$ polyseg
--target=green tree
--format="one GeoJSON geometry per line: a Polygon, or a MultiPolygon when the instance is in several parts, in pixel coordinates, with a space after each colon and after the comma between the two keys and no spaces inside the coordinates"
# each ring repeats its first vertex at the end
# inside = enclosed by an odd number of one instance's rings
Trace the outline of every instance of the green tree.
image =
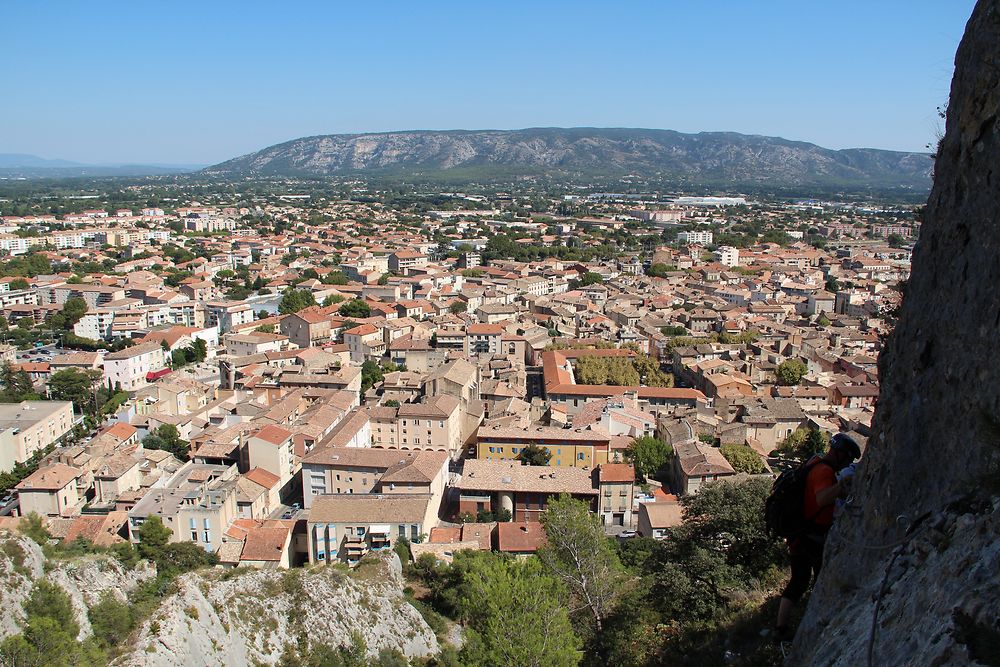
{"type": "Polygon", "coordinates": [[[311,291],[307,290],[302,290],[288,289],[284,294],[279,304],[278,310],[282,314],[291,314],[317,304],[311,291]]]}
{"type": "Polygon", "coordinates": [[[159,516],[153,515],[145,519],[140,527],[138,532],[139,540],[139,544],[138,548],[141,556],[150,560],[154,560],[159,551],[168,544],[173,532],[163,524],[162,520],[159,516]]]}
{"type": "Polygon", "coordinates": [[[634,465],[637,473],[644,479],[651,478],[662,468],[666,465],[673,453],[672,447],[664,441],[651,436],[643,436],[633,440],[625,451],[625,459],[634,465]]]}
{"type": "Polygon", "coordinates": [[[663,278],[668,276],[671,271],[675,270],[675,268],[663,263],[654,263],[646,270],[646,274],[653,277],[659,277],[663,278]]]}
{"type": "Polygon", "coordinates": [[[188,358],[183,349],[175,349],[170,353],[171,363],[171,367],[175,370],[182,367],[188,363],[188,358]]]}
{"type": "Polygon", "coordinates": [[[22,278],[17,279],[13,280],[9,283],[10,290],[14,291],[25,290],[30,288],[28,281],[22,278]]]}
{"type": "Polygon", "coordinates": [[[559,667],[578,665],[581,656],[578,652],[579,641],[573,631],[567,610],[560,602],[565,593],[556,579],[545,572],[537,558],[523,562],[492,555],[473,560],[462,577],[462,612],[467,621],[467,636],[461,652],[463,665],[518,667],[528,665],[559,667]]]}
{"type": "Polygon", "coordinates": [[[368,318],[371,314],[371,308],[366,302],[360,299],[355,299],[345,302],[339,307],[338,312],[341,316],[351,318],[368,318]]]}
{"type": "Polygon", "coordinates": [[[117,599],[107,590],[101,597],[98,603],[91,607],[87,613],[96,639],[107,649],[117,646],[126,640],[133,627],[134,621],[130,607],[117,599]]]}
{"type": "Polygon", "coordinates": [[[29,375],[23,369],[14,371],[9,363],[4,363],[0,370],[0,387],[2,391],[0,395],[0,402],[16,402],[37,399],[38,395],[35,392],[29,375]]]}
{"type": "Polygon", "coordinates": [[[448,309],[451,314],[455,315],[467,312],[468,306],[466,302],[459,300],[455,300],[450,304],[448,309]]]}
{"type": "Polygon", "coordinates": [[[273,324],[267,324],[265,325],[261,325],[257,326],[254,330],[256,332],[271,333],[275,333],[275,328],[273,324]]]}
{"type": "Polygon", "coordinates": [[[588,271],[583,274],[578,280],[572,281],[571,286],[573,288],[584,287],[596,284],[603,284],[604,280],[603,276],[600,273],[588,271]]]}
{"type": "Polygon", "coordinates": [[[784,386],[791,386],[798,385],[802,378],[808,371],[807,365],[799,359],[789,359],[781,363],[776,369],[775,373],[778,384],[784,386]]]}
{"type": "Polygon", "coordinates": [[[71,367],[53,373],[49,380],[49,397],[55,400],[72,401],[78,411],[90,414],[96,412],[94,388],[103,376],[100,371],[89,369],[85,370],[71,367]]]}
{"type": "Polygon", "coordinates": [[[143,447],[147,449],[160,450],[169,452],[182,461],[187,461],[190,453],[190,446],[188,442],[180,438],[178,428],[171,424],[162,424],[157,428],[146,436],[142,441],[143,447]]]}
{"type": "Polygon", "coordinates": [[[531,443],[521,449],[518,456],[523,465],[534,466],[548,466],[551,458],[551,453],[548,448],[537,445],[533,443],[531,443]]]}
{"type": "Polygon", "coordinates": [[[366,360],[362,365],[361,371],[362,377],[362,384],[361,391],[364,393],[373,386],[383,381],[384,377],[384,372],[381,366],[373,360],[366,360]]]}
{"type": "Polygon", "coordinates": [[[324,298],[322,305],[324,307],[329,307],[335,305],[344,301],[344,297],[339,294],[331,294],[324,298]]]}
{"type": "Polygon", "coordinates": [[[563,494],[550,502],[541,519],[547,538],[547,544],[540,549],[538,555],[549,572],[568,589],[575,602],[572,607],[581,609],[595,634],[595,645],[601,654],[603,623],[612,612],[625,587],[624,571],[614,548],[606,536],[599,517],[583,502],[563,494]]]}
{"type": "Polygon", "coordinates": [[[829,446],[829,434],[816,428],[799,428],[794,431],[780,443],[776,450],[779,455],[801,461],[806,461],[814,456],[823,454],[829,446]]]}
{"type": "Polygon", "coordinates": [[[720,448],[720,452],[726,459],[737,473],[758,474],[764,472],[764,465],[760,456],[750,447],[746,445],[732,444],[723,444],[720,448]]]}
{"type": "Polygon", "coordinates": [[[193,341],[191,346],[186,349],[190,350],[193,357],[193,361],[197,363],[203,362],[207,357],[207,343],[204,339],[196,338],[193,341]]]}

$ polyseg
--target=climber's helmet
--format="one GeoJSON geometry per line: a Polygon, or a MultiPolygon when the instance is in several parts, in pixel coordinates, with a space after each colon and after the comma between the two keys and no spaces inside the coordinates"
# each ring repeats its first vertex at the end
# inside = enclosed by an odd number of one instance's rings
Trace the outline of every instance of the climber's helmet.
{"type": "Polygon", "coordinates": [[[838,454],[844,462],[844,466],[848,465],[861,457],[861,451],[859,445],[852,437],[845,433],[837,433],[832,438],[830,442],[830,452],[838,454]]]}

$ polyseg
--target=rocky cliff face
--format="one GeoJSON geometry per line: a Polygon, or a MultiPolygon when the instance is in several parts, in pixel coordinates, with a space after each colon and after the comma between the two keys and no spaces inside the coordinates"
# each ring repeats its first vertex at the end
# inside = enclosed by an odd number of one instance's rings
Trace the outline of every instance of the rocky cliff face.
{"type": "Polygon", "coordinates": [[[115,558],[105,555],[84,556],[68,561],[47,561],[41,549],[34,541],[20,535],[2,534],[0,540],[0,640],[21,631],[21,622],[24,618],[23,603],[30,593],[34,581],[43,578],[62,587],[70,596],[80,628],[78,639],[84,639],[92,634],[87,612],[88,608],[100,601],[106,590],[124,603],[129,592],[146,579],[155,575],[155,569],[144,562],[132,570],[126,570],[115,558]]]}
{"type": "Polygon", "coordinates": [[[725,133],[685,134],[664,130],[577,128],[538,128],[508,131],[418,131],[355,135],[327,135],[297,139],[207,168],[203,173],[214,176],[325,176],[364,171],[426,173],[462,168],[477,168],[477,175],[512,171],[541,174],[557,172],[615,174],[636,173],[690,183],[764,184],[783,187],[809,184],[825,186],[844,185],[914,188],[924,192],[929,187],[931,162],[927,155],[868,149],[829,150],[807,143],[770,137],[725,133]]]}
{"type": "Polygon", "coordinates": [[[177,593],[168,597],[136,633],[137,643],[133,652],[113,662],[120,667],[182,667],[190,665],[224,665],[232,667],[276,664],[287,647],[302,642],[309,644],[350,645],[356,632],[362,638],[371,656],[383,649],[397,649],[408,657],[425,657],[439,653],[437,638],[420,615],[404,598],[398,559],[391,555],[383,561],[370,563],[351,573],[336,567],[320,567],[308,570],[245,570],[193,573],[180,577],[177,593]]]}
{"type": "Polygon", "coordinates": [[[979,0],[958,51],[944,139],[940,147],[934,183],[897,326],[880,361],[882,388],[869,449],[850,505],[830,536],[826,565],[797,636],[790,662],[803,665],[940,665],[995,664],[1000,650],[1000,417],[1000,361],[995,352],[1000,325],[1000,129],[1000,0],[979,0]]]}

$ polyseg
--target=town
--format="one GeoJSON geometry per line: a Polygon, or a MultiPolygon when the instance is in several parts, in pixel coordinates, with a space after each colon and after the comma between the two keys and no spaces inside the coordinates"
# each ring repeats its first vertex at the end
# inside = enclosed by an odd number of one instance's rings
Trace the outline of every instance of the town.
{"type": "Polygon", "coordinates": [[[356,567],[370,554],[393,552],[412,562],[450,563],[461,550],[486,551],[527,558],[547,545],[544,515],[561,497],[582,501],[609,538],[665,540],[684,521],[684,501],[713,481],[772,478],[791,464],[821,453],[837,432],[865,443],[879,392],[877,359],[905,285],[921,211],[912,205],[761,199],[741,195],[671,196],[534,190],[522,194],[437,192],[408,196],[352,182],[337,192],[296,194],[286,182],[273,193],[191,194],[150,184],[74,200],[15,195],[0,204],[0,334],[3,338],[0,527],[21,531],[28,516],[64,545],[81,540],[103,548],[142,543],[144,531],[164,530],[168,543],[193,542],[219,567],[290,568],[338,563],[356,567]]]}

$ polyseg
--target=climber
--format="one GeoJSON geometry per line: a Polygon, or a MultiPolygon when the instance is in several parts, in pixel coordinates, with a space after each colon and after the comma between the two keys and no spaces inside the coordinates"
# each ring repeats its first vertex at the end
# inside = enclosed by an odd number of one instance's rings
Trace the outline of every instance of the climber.
{"type": "Polygon", "coordinates": [[[848,434],[838,433],[832,437],[827,455],[813,457],[805,466],[811,466],[806,479],[803,503],[803,515],[808,519],[810,527],[805,533],[787,539],[791,565],[791,578],[783,593],[780,601],[775,632],[779,639],[789,638],[790,634],[788,623],[792,609],[806,591],[813,576],[818,576],[821,567],[826,537],[833,522],[836,499],[846,496],[854,476],[848,475],[838,480],[837,474],[862,456],[859,445],[848,434]]]}

